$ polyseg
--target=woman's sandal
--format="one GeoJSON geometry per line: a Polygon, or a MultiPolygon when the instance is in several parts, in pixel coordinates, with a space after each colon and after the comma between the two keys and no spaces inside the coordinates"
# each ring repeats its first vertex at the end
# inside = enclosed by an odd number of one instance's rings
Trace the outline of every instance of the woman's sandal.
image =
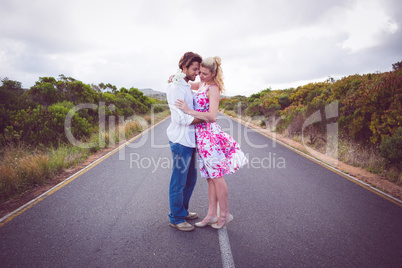
{"type": "Polygon", "coordinates": [[[212,224],[211,227],[215,229],[221,229],[227,224],[232,221],[234,217],[233,218],[233,214],[232,216],[230,213],[228,217],[226,217],[226,221],[221,226],[216,223],[212,224]]]}

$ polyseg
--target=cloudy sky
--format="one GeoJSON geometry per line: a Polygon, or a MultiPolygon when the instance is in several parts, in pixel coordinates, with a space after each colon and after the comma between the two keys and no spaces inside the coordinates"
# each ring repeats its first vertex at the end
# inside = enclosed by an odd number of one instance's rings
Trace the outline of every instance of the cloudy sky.
{"type": "Polygon", "coordinates": [[[348,75],[390,71],[392,64],[402,60],[402,1],[398,0],[235,0],[172,1],[154,0],[71,0],[67,1],[51,0],[0,0],[0,77],[22,82],[24,88],[29,88],[41,77],[48,76],[57,77],[61,74],[75,78],[89,84],[110,83],[120,87],[150,88],[165,92],[167,78],[177,70],[180,57],[187,51],[194,51],[205,57],[219,55],[222,60],[227,95],[250,95],[266,88],[281,89],[302,85],[309,82],[324,81],[329,77],[340,78],[348,75]]]}

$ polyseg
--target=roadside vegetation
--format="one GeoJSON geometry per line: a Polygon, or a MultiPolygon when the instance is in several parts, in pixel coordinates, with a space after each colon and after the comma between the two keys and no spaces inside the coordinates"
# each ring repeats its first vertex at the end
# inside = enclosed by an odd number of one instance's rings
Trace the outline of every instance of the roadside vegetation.
{"type": "Polygon", "coordinates": [[[336,153],[339,160],[351,165],[361,167],[371,172],[379,175],[397,184],[402,186],[402,62],[393,64],[393,71],[382,73],[374,73],[361,75],[357,74],[348,76],[336,81],[332,78],[320,83],[312,83],[302,86],[281,90],[272,90],[268,88],[248,97],[238,96],[222,99],[219,107],[228,115],[246,118],[270,130],[281,134],[288,138],[300,142],[322,153],[330,155],[335,153],[327,150],[331,147],[336,153]],[[337,145],[331,145],[332,138],[327,136],[331,126],[337,125],[339,133],[337,145]]]}
{"type": "Polygon", "coordinates": [[[96,152],[105,148],[112,147],[119,143],[136,135],[153,123],[157,122],[165,118],[170,114],[165,102],[146,97],[136,88],[118,88],[110,84],[89,85],[70,77],[61,76],[57,79],[50,77],[42,77],[28,90],[22,88],[20,82],[4,78],[0,87],[0,202],[4,202],[11,198],[30,190],[51,180],[65,170],[74,166],[83,161],[96,152]],[[74,143],[86,144],[79,147],[74,143]],[[67,122],[72,122],[69,126],[65,127],[67,122]]]}

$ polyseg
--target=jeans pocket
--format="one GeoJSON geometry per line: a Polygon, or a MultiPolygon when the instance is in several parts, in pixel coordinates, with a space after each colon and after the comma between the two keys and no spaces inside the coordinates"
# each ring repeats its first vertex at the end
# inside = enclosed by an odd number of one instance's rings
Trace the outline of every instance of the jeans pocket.
{"type": "Polygon", "coordinates": [[[182,146],[178,143],[174,143],[170,141],[169,142],[169,143],[172,153],[176,155],[180,153],[180,150],[182,146]]]}

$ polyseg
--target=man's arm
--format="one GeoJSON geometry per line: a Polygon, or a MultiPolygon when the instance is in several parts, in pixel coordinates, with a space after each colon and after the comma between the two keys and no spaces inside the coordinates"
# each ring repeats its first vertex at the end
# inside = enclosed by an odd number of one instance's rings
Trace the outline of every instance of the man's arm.
{"type": "Polygon", "coordinates": [[[172,89],[171,87],[170,91],[168,88],[167,98],[168,104],[171,112],[171,116],[172,120],[173,121],[180,125],[190,125],[194,119],[194,117],[186,114],[182,111],[177,108],[174,104],[177,99],[184,99],[184,95],[182,91],[178,88],[177,88],[172,89]]]}

